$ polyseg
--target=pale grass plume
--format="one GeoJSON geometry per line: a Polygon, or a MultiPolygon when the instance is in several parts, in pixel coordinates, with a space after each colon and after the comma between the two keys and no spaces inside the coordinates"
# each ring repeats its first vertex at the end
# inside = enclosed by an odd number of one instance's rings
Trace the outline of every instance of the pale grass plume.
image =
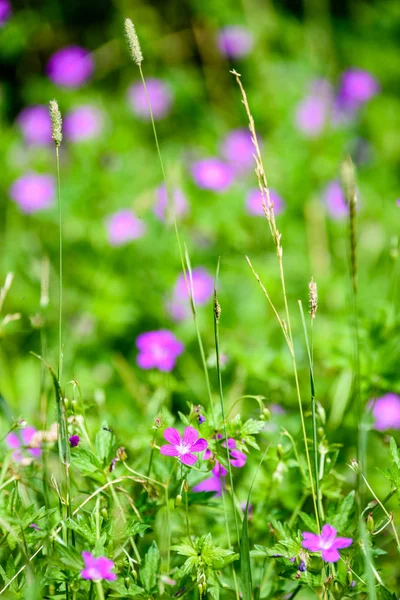
{"type": "Polygon", "coordinates": [[[311,278],[309,285],[309,311],[312,319],[315,319],[316,314],[318,307],[318,292],[317,285],[313,278],[311,278]]]}
{"type": "Polygon", "coordinates": [[[55,143],[56,147],[60,146],[63,138],[62,131],[62,118],[57,101],[54,99],[49,102],[49,113],[51,121],[52,137],[55,143]]]}
{"type": "Polygon", "coordinates": [[[135,27],[132,21],[127,17],[124,24],[126,37],[131,56],[134,62],[139,66],[143,62],[143,57],[140,44],[139,39],[137,35],[135,27]]]}

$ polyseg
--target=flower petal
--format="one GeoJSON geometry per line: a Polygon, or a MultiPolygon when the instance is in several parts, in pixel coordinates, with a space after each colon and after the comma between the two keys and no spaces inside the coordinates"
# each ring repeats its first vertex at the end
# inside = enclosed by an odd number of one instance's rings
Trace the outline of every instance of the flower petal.
{"type": "Polygon", "coordinates": [[[332,548],[337,549],[341,549],[349,547],[352,543],[353,542],[352,538],[351,538],[340,537],[336,538],[332,545],[332,548]]]}
{"type": "Polygon", "coordinates": [[[208,441],[203,438],[199,438],[195,443],[191,445],[191,449],[190,447],[191,452],[200,452],[206,449],[208,445],[208,441]]]}
{"type": "Polygon", "coordinates": [[[181,441],[181,437],[177,429],[173,428],[166,428],[164,432],[164,437],[170,444],[175,445],[180,445],[181,441]]]}
{"type": "Polygon", "coordinates": [[[216,496],[220,496],[222,493],[222,480],[214,475],[210,477],[197,484],[193,488],[193,492],[216,492],[216,496]]]}
{"type": "Polygon", "coordinates": [[[228,472],[222,464],[217,461],[213,469],[212,468],[212,473],[217,477],[221,478],[226,476],[228,472]]]}
{"type": "Polygon", "coordinates": [[[333,548],[329,548],[331,549],[322,549],[321,553],[322,555],[323,560],[327,562],[336,562],[340,559],[340,555],[337,549],[333,548]]]}
{"type": "Polygon", "coordinates": [[[245,465],[247,460],[247,456],[242,452],[238,450],[234,449],[235,450],[231,450],[230,455],[231,457],[230,462],[234,467],[241,468],[245,465]]]}
{"type": "Polygon", "coordinates": [[[212,457],[212,453],[210,449],[207,448],[205,452],[204,451],[203,460],[208,460],[212,457]]]}
{"type": "Polygon", "coordinates": [[[310,532],[303,532],[303,536],[302,547],[307,549],[313,552],[316,552],[320,550],[320,536],[317,535],[310,532]]]}
{"type": "Polygon", "coordinates": [[[179,452],[177,448],[176,447],[169,444],[167,444],[160,447],[160,453],[164,455],[171,456],[179,456],[179,452]]]}
{"type": "Polygon", "coordinates": [[[107,558],[102,556],[97,558],[97,562],[96,566],[99,571],[101,574],[102,578],[106,579],[110,579],[110,575],[111,576],[111,580],[115,579],[115,573],[110,572],[113,567],[114,569],[114,565],[113,561],[112,561],[107,558]]]}
{"type": "Polygon", "coordinates": [[[190,466],[194,465],[197,461],[197,457],[193,454],[189,453],[187,453],[179,456],[180,460],[183,464],[190,466]]]}
{"type": "Polygon", "coordinates": [[[185,428],[183,439],[184,444],[188,446],[194,444],[198,438],[199,435],[196,429],[190,426],[189,426],[185,428]]]}
{"type": "Polygon", "coordinates": [[[333,539],[336,537],[337,531],[334,527],[328,524],[325,524],[322,529],[321,534],[321,536],[322,540],[327,541],[331,540],[333,543],[333,539]]]}
{"type": "Polygon", "coordinates": [[[19,437],[15,432],[11,432],[6,436],[5,441],[5,442],[10,449],[16,449],[20,447],[21,445],[21,441],[19,437]]]}
{"type": "Polygon", "coordinates": [[[85,567],[87,570],[96,566],[96,559],[91,553],[87,551],[83,551],[81,555],[84,561],[85,567]]]}

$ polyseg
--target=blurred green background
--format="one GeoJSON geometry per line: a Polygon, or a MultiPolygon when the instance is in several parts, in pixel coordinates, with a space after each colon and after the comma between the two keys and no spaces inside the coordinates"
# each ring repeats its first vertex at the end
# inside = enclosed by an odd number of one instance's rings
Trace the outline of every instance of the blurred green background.
{"type": "MultiPolygon", "coordinates": [[[[247,213],[246,196],[257,184],[253,170],[246,170],[223,192],[201,189],[192,178],[192,164],[199,158],[221,155],[221,142],[230,131],[248,126],[231,68],[241,72],[260,139],[269,184],[286,203],[276,222],[282,234],[286,276],[304,397],[308,397],[308,368],[297,300],[308,306],[308,281],[313,275],[319,286],[319,307],[314,329],[315,365],[318,398],[327,412],[328,428],[336,442],[348,441],[341,463],[355,454],[348,439],[356,420],[350,401],[352,360],[351,293],[347,254],[347,220],[326,208],[325,187],[338,178],[341,160],[350,153],[357,167],[358,190],[359,290],[363,400],[400,390],[398,371],[400,354],[396,287],[400,143],[399,52],[400,4],[396,1],[366,2],[171,0],[157,2],[89,0],[15,1],[0,33],[1,204],[1,276],[14,272],[14,281],[4,304],[3,315],[19,313],[21,318],[1,326],[0,374],[1,393],[15,415],[40,424],[41,366],[30,350],[44,355],[50,364],[57,364],[58,290],[58,214],[56,205],[27,215],[12,198],[11,185],[29,171],[55,176],[55,153],[52,144],[28,144],[18,120],[23,108],[57,99],[63,115],[84,104],[102,111],[102,130],[88,140],[65,139],[60,150],[64,249],[64,378],[78,380],[89,414],[97,421],[102,413],[133,448],[149,443],[151,423],[162,405],[175,413],[189,402],[206,404],[206,392],[192,318],[175,322],[166,307],[181,268],[172,226],[156,218],[153,209],[162,180],[150,122],[133,112],[126,93],[140,78],[126,48],[123,32],[124,17],[133,19],[142,44],[144,76],[165,81],[172,98],[171,110],[156,123],[169,179],[184,192],[190,209],[179,225],[182,238],[187,244],[193,267],[205,267],[212,277],[220,255],[221,345],[227,359],[223,377],[228,403],[245,394],[258,394],[294,413],[296,405],[290,359],[280,330],[244,259],[247,253],[280,311],[282,302],[275,252],[265,219],[247,213]],[[169,328],[186,346],[172,373],[145,372],[136,365],[136,337],[144,331],[169,328]],[[80,87],[58,85],[48,76],[47,65],[54,53],[73,44],[87,49],[94,63],[93,73],[80,87]],[[333,114],[344,72],[359,68],[369,73],[380,89],[352,113],[336,120],[333,114]],[[143,237],[119,246],[110,245],[105,224],[113,212],[130,209],[147,228],[143,237]],[[328,88],[328,113],[317,133],[307,133],[298,125],[298,114],[305,99],[316,96],[315,82],[323,80],[328,88]],[[222,28],[233,25],[245,28],[254,43],[244,57],[228,58],[217,45],[222,28]],[[43,303],[48,267],[49,303],[43,303]]],[[[210,300],[199,308],[199,321],[210,365],[214,355],[212,308],[210,300]]],[[[384,435],[375,434],[376,455],[384,451],[384,435]]],[[[210,368],[212,383],[216,389],[215,372],[210,368]]]]}

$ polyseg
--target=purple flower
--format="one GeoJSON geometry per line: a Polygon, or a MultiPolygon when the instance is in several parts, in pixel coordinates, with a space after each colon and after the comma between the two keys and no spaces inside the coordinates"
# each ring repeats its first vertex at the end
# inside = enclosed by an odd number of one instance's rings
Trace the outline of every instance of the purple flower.
{"type": "Polygon", "coordinates": [[[217,158],[214,157],[197,161],[192,166],[192,174],[194,181],[199,188],[222,192],[229,188],[233,181],[234,177],[234,172],[231,166],[217,158]]]}
{"type": "Polygon", "coordinates": [[[108,232],[109,241],[112,246],[119,246],[141,237],[145,234],[146,228],[145,224],[139,219],[129,210],[125,209],[115,213],[106,219],[106,225],[108,232]]]}
{"type": "Polygon", "coordinates": [[[214,475],[206,479],[197,484],[193,488],[193,492],[215,492],[215,496],[218,497],[222,495],[223,479],[214,475]]]}
{"type": "MultiPolygon", "coordinates": [[[[228,438],[228,447],[230,451],[230,461],[231,465],[237,468],[241,468],[245,465],[247,460],[247,456],[242,452],[236,449],[236,441],[232,438],[228,438]]],[[[222,444],[223,447],[226,447],[226,443],[225,440],[222,444]]]]}
{"type": "Polygon", "coordinates": [[[295,120],[297,128],[305,135],[309,137],[315,137],[319,135],[326,126],[330,115],[333,99],[332,88],[328,81],[324,80],[317,80],[312,83],[310,94],[301,101],[297,108],[295,120]]]}
{"type": "MultiPolygon", "coordinates": [[[[154,78],[146,79],[146,85],[149,99],[154,119],[161,119],[167,116],[171,109],[173,100],[172,94],[168,86],[162,80],[154,78]]],[[[130,87],[128,91],[128,99],[134,113],[140,118],[144,120],[150,120],[150,114],[148,105],[148,101],[144,87],[141,82],[137,82],[130,87]]]]}
{"type": "Polygon", "coordinates": [[[197,461],[198,457],[193,454],[195,452],[202,452],[207,448],[208,442],[204,439],[199,437],[197,430],[190,426],[185,428],[183,439],[176,428],[167,428],[164,432],[164,438],[170,443],[165,445],[161,446],[160,450],[161,454],[171,456],[178,457],[181,463],[191,466],[197,461]]]}
{"type": "Polygon", "coordinates": [[[337,537],[337,532],[335,528],[330,525],[325,524],[322,529],[321,535],[308,532],[303,532],[303,538],[302,546],[312,552],[317,552],[321,551],[322,559],[327,562],[337,562],[340,558],[339,549],[347,548],[351,545],[353,540],[351,538],[337,537]]]}
{"type": "Polygon", "coordinates": [[[252,140],[250,131],[247,129],[237,129],[230,132],[223,140],[221,146],[221,153],[223,157],[237,173],[243,173],[251,169],[255,166],[254,157],[255,149],[252,140]]]}
{"type": "Polygon", "coordinates": [[[393,393],[388,393],[372,402],[372,412],[374,419],[374,426],[377,430],[382,431],[389,429],[400,429],[400,396],[393,393]]]}
{"type": "Polygon", "coordinates": [[[29,525],[29,527],[34,529],[36,531],[40,531],[40,527],[37,524],[33,523],[29,525]]]}
{"type": "Polygon", "coordinates": [[[53,205],[55,193],[55,184],[54,179],[51,175],[41,174],[30,172],[17,179],[11,186],[9,192],[10,197],[17,203],[23,212],[28,214],[48,208],[53,205]]]}
{"type": "Polygon", "coordinates": [[[302,559],[299,564],[299,571],[301,572],[305,572],[307,569],[305,562],[302,559]]]}
{"type": "Polygon", "coordinates": [[[73,142],[77,142],[92,139],[98,137],[102,131],[103,123],[103,112],[94,106],[88,105],[83,105],[68,113],[65,117],[63,126],[63,130],[66,138],[73,142]]]}
{"type": "Polygon", "coordinates": [[[218,33],[217,42],[218,47],[222,55],[228,58],[242,58],[248,55],[252,49],[254,44],[254,40],[250,31],[243,26],[237,25],[223,27],[218,33]]]}
{"type": "Polygon", "coordinates": [[[325,188],[323,192],[323,198],[328,212],[331,217],[335,219],[340,219],[346,217],[348,214],[348,207],[344,197],[342,189],[339,181],[335,180],[329,183],[325,188]]]}
{"type": "Polygon", "coordinates": [[[8,0],[0,0],[0,27],[4,25],[7,22],[11,15],[11,6],[8,0]]]}
{"type": "MultiPolygon", "coordinates": [[[[172,297],[167,306],[170,313],[174,320],[179,321],[187,318],[190,314],[189,296],[185,280],[184,275],[180,274],[174,287],[172,297]]],[[[214,281],[210,274],[202,267],[197,267],[192,270],[192,291],[196,305],[204,305],[210,300],[213,295],[214,281]]],[[[190,282],[188,278],[189,286],[190,282]]]]}
{"type": "MultiPolygon", "coordinates": [[[[248,192],[246,200],[246,210],[250,215],[261,216],[265,215],[263,207],[263,199],[260,190],[257,188],[253,188],[248,192]]],[[[279,215],[283,211],[285,207],[285,203],[275,190],[269,190],[270,199],[274,207],[274,214],[279,215]]]]}
{"type": "Polygon", "coordinates": [[[116,578],[116,574],[112,570],[114,567],[114,563],[110,560],[102,556],[96,558],[89,552],[85,551],[81,553],[84,561],[85,568],[81,572],[81,577],[87,580],[100,581],[105,579],[113,582],[116,578]]]}
{"type": "Polygon", "coordinates": [[[16,462],[28,464],[33,459],[40,458],[41,454],[41,450],[40,447],[30,447],[34,440],[37,430],[33,427],[28,426],[18,431],[11,432],[5,437],[5,442],[9,449],[14,450],[12,457],[16,462]]]}
{"type": "Polygon", "coordinates": [[[77,447],[80,441],[80,437],[77,435],[73,435],[69,437],[69,440],[71,447],[77,447]]]}
{"type": "Polygon", "coordinates": [[[338,107],[346,112],[354,112],[380,92],[380,86],[376,79],[367,71],[359,69],[349,69],[342,74],[337,100],[338,107]]]}
{"type": "Polygon", "coordinates": [[[139,335],[136,340],[136,345],[139,350],[139,354],[137,358],[137,363],[141,368],[146,369],[156,368],[164,372],[170,372],[174,367],[178,356],[182,354],[184,350],[184,345],[175,337],[173,333],[167,330],[159,330],[155,331],[150,331],[139,335]]]}
{"type": "MultiPolygon", "coordinates": [[[[172,207],[168,207],[168,199],[165,185],[163,184],[156,189],[156,201],[153,206],[153,212],[160,221],[166,222],[170,222],[173,220],[172,207]]],[[[175,187],[172,194],[173,209],[176,217],[184,217],[189,211],[188,204],[186,198],[181,189],[175,187]]]]}
{"type": "Polygon", "coordinates": [[[47,107],[42,105],[34,105],[26,107],[22,110],[17,119],[18,125],[25,139],[26,143],[34,145],[46,145],[52,143],[51,128],[51,123],[47,107]]]}
{"type": "Polygon", "coordinates": [[[199,425],[203,424],[207,420],[205,416],[200,414],[199,414],[197,418],[198,420],[199,425]]]}
{"type": "Polygon", "coordinates": [[[57,51],[50,59],[47,65],[47,74],[53,83],[60,86],[74,88],[79,88],[90,78],[94,70],[94,63],[92,57],[85,49],[78,46],[68,46],[57,51]]]}
{"type": "Polygon", "coordinates": [[[398,198],[396,202],[397,206],[399,206],[400,208],[400,198],[399,199],[398,198]]]}

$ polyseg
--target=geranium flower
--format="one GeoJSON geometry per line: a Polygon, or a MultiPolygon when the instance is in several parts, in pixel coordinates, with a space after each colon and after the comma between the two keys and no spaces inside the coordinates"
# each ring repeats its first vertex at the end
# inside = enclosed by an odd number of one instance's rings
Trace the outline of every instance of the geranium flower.
{"type": "Polygon", "coordinates": [[[199,439],[197,430],[190,426],[185,428],[183,439],[176,428],[167,428],[164,432],[164,438],[170,443],[165,445],[161,446],[160,451],[162,454],[170,456],[178,457],[181,462],[186,465],[194,465],[198,458],[193,452],[201,452],[207,448],[208,442],[202,438],[199,439]]]}
{"type": "Polygon", "coordinates": [[[146,233],[146,225],[131,211],[127,209],[124,209],[113,214],[107,218],[106,223],[109,241],[112,246],[119,246],[141,237],[146,233]]]}
{"type": "Polygon", "coordinates": [[[349,69],[343,73],[340,84],[337,100],[338,108],[347,111],[354,112],[379,93],[380,87],[378,82],[374,76],[366,70],[358,69],[349,69]]]}
{"type": "Polygon", "coordinates": [[[341,558],[338,550],[349,547],[353,541],[351,538],[337,537],[337,532],[335,528],[328,524],[325,524],[322,529],[321,536],[310,532],[303,532],[303,537],[302,546],[312,552],[321,552],[322,559],[327,562],[336,562],[341,558]]]}
{"type": "Polygon", "coordinates": [[[393,393],[388,393],[370,403],[369,407],[372,407],[372,412],[374,419],[374,427],[379,431],[384,431],[390,429],[400,429],[400,396],[393,393]]]}
{"type": "Polygon", "coordinates": [[[211,190],[217,192],[222,192],[229,188],[233,181],[234,177],[234,172],[231,166],[217,158],[212,157],[210,158],[197,161],[192,165],[192,174],[194,181],[199,188],[211,190]]]}
{"type": "Polygon", "coordinates": [[[311,138],[317,136],[323,131],[327,124],[329,119],[333,102],[333,97],[332,88],[329,82],[323,79],[312,82],[310,94],[304,98],[297,107],[295,122],[298,129],[306,136],[311,138]]]}
{"type": "Polygon", "coordinates": [[[21,111],[17,118],[17,124],[22,133],[27,144],[36,145],[47,145],[52,143],[51,121],[49,114],[48,107],[43,105],[33,105],[25,108],[21,111]]]}
{"type": "Polygon", "coordinates": [[[174,188],[172,192],[172,197],[173,207],[168,206],[168,198],[165,184],[163,184],[156,189],[156,200],[153,206],[153,212],[158,219],[163,222],[172,221],[173,214],[172,213],[172,207],[176,218],[185,216],[189,211],[189,207],[185,196],[180,188],[174,188]]]}
{"type": "Polygon", "coordinates": [[[113,582],[116,578],[116,574],[110,570],[114,568],[114,562],[102,556],[96,558],[88,551],[82,552],[82,557],[84,561],[85,567],[81,572],[81,577],[86,580],[99,581],[105,579],[113,582]]]}
{"type": "Polygon", "coordinates": [[[235,129],[227,134],[223,140],[221,146],[221,153],[223,157],[232,167],[237,173],[243,173],[254,168],[255,163],[254,158],[255,149],[252,141],[251,132],[247,129],[235,129]]]}
{"type": "Polygon", "coordinates": [[[222,492],[224,480],[221,478],[213,474],[212,476],[207,478],[194,486],[193,487],[193,492],[215,492],[215,497],[218,497],[222,495],[222,492]]]}
{"type": "MultiPolygon", "coordinates": [[[[175,284],[171,299],[167,305],[168,310],[174,320],[179,321],[188,317],[191,313],[190,309],[188,289],[183,274],[180,274],[175,284]]],[[[204,305],[213,297],[214,281],[211,275],[202,267],[197,267],[192,270],[192,289],[195,302],[196,305],[204,305]]]]}
{"type": "MultiPolygon", "coordinates": [[[[167,116],[171,109],[173,101],[173,97],[170,89],[164,81],[156,78],[147,78],[146,85],[148,96],[152,111],[155,120],[161,119],[167,116]]],[[[144,120],[150,120],[150,113],[148,105],[148,101],[144,87],[142,82],[137,82],[130,87],[128,91],[128,99],[133,112],[140,118],[144,120]]]]}
{"type": "Polygon", "coordinates": [[[69,440],[71,447],[77,447],[80,441],[80,437],[77,435],[71,435],[69,438],[69,440]]]}
{"type": "Polygon", "coordinates": [[[47,65],[47,74],[53,83],[65,87],[78,88],[86,82],[92,75],[94,68],[94,63],[92,57],[85,49],[78,46],[68,46],[57,51],[50,59],[47,65]]]}
{"type": "Polygon", "coordinates": [[[184,344],[177,339],[172,332],[165,330],[158,330],[144,333],[139,335],[136,340],[136,345],[139,350],[139,354],[137,358],[137,363],[141,368],[146,369],[156,368],[164,372],[170,372],[174,368],[177,358],[184,350],[184,344]]]}
{"type": "Polygon", "coordinates": [[[11,15],[11,6],[8,0],[0,0],[0,27],[1,27],[7,22],[11,15]]]}
{"type": "Polygon", "coordinates": [[[27,426],[21,429],[22,430],[10,432],[5,438],[5,442],[8,447],[13,450],[12,457],[16,462],[23,464],[29,464],[33,459],[40,458],[42,452],[41,451],[40,447],[30,447],[37,433],[36,428],[27,426]]]}
{"type": "MultiPolygon", "coordinates": [[[[265,216],[263,205],[263,198],[259,189],[258,188],[254,188],[249,191],[246,200],[246,208],[247,212],[251,215],[258,216],[265,216]]],[[[275,190],[269,189],[269,196],[274,208],[274,214],[277,215],[281,213],[285,208],[285,204],[283,200],[275,190]]]]}
{"type": "Polygon", "coordinates": [[[231,25],[225,27],[219,31],[217,39],[217,44],[221,54],[228,58],[242,58],[248,55],[252,49],[254,44],[254,40],[250,31],[243,26],[237,25],[231,25]]]}
{"type": "Polygon", "coordinates": [[[55,182],[53,176],[45,174],[30,172],[18,178],[11,186],[9,192],[10,197],[16,202],[24,213],[29,214],[46,209],[53,205],[55,194],[55,182]]]}
{"type": "Polygon", "coordinates": [[[102,130],[104,117],[102,111],[96,107],[91,105],[82,105],[67,113],[64,120],[63,129],[66,138],[72,142],[79,142],[95,138],[99,136],[102,130]]]}

